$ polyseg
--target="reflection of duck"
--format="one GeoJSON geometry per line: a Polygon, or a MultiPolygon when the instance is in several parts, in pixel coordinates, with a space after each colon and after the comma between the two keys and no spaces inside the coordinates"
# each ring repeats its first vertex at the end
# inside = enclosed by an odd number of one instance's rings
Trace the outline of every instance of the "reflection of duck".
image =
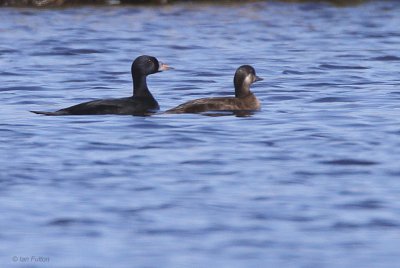
{"type": "Polygon", "coordinates": [[[79,104],[53,112],[31,111],[34,113],[48,115],[90,115],[107,114],[142,115],[159,110],[159,105],[150,92],[147,86],[146,79],[147,75],[153,74],[161,71],[170,69],[169,66],[158,61],[155,57],[143,55],[136,58],[132,65],[131,70],[133,81],[133,96],[124,98],[112,99],[103,99],[91,101],[79,104]]]}
{"type": "Polygon", "coordinates": [[[189,101],[169,110],[165,113],[199,113],[209,111],[252,111],[260,109],[260,104],[257,98],[250,90],[250,84],[263,79],[256,75],[254,68],[248,65],[243,65],[237,69],[234,77],[235,97],[223,97],[205,98],[189,101]]]}

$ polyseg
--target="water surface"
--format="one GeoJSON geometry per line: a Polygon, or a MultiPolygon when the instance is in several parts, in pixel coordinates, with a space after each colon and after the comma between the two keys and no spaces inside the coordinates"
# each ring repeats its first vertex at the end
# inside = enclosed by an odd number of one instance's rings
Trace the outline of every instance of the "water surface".
{"type": "Polygon", "coordinates": [[[185,4],[157,7],[88,7],[57,9],[0,8],[0,215],[0,267],[352,267],[391,267],[400,261],[400,185],[400,64],[399,43],[400,7],[396,1],[375,1],[363,5],[341,8],[325,4],[294,4],[273,2],[229,5],[193,5],[185,4]],[[188,115],[157,115],[149,117],[115,116],[79,116],[49,117],[32,114],[28,110],[54,110],[97,98],[122,97],[131,95],[130,63],[140,54],[150,54],[173,66],[176,70],[149,76],[148,85],[164,111],[190,99],[233,94],[233,75],[237,66],[250,63],[264,80],[251,87],[262,103],[262,110],[249,117],[188,115]],[[48,257],[46,262],[30,260],[24,264],[19,257],[48,257]]]}

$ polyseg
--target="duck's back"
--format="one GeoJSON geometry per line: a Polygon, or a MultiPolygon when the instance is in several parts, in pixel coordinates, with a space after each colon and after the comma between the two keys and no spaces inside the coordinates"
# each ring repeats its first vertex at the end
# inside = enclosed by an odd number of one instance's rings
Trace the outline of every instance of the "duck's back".
{"type": "Polygon", "coordinates": [[[252,94],[251,94],[243,98],[227,97],[203,98],[189,101],[167,111],[165,113],[199,113],[209,111],[236,111],[253,110],[257,110],[260,108],[260,104],[256,97],[252,94]]]}
{"type": "Polygon", "coordinates": [[[91,115],[114,114],[137,115],[149,113],[159,110],[159,106],[157,102],[151,98],[137,97],[126,97],[128,98],[108,99],[104,99],[91,101],[79,104],[53,112],[34,112],[49,115],[91,115]]]}

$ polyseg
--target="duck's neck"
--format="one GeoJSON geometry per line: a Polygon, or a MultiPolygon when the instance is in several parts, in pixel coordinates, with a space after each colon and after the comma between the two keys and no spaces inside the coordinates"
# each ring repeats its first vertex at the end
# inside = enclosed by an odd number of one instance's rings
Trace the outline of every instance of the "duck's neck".
{"type": "Polygon", "coordinates": [[[150,92],[147,86],[146,77],[145,75],[138,75],[132,77],[133,79],[133,96],[138,97],[153,97],[150,92]]]}
{"type": "Polygon", "coordinates": [[[251,94],[252,94],[250,90],[250,84],[246,83],[242,82],[244,83],[238,84],[235,83],[235,97],[240,98],[242,98],[247,96],[251,94]]]}

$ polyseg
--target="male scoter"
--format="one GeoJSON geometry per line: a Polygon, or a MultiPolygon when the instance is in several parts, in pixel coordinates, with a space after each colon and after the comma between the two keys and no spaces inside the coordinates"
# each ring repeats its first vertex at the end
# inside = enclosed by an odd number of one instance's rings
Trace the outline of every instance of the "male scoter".
{"type": "Polygon", "coordinates": [[[133,96],[131,97],[111,99],[103,99],[95,100],[79,104],[53,112],[30,111],[37,114],[51,115],[55,116],[64,115],[92,115],[109,114],[132,115],[142,115],[156,112],[160,109],[158,103],[154,98],[147,87],[146,78],[148,75],[167,70],[172,68],[158,61],[155,57],[143,55],[136,58],[132,64],[131,68],[131,72],[133,80],[133,96]]]}

